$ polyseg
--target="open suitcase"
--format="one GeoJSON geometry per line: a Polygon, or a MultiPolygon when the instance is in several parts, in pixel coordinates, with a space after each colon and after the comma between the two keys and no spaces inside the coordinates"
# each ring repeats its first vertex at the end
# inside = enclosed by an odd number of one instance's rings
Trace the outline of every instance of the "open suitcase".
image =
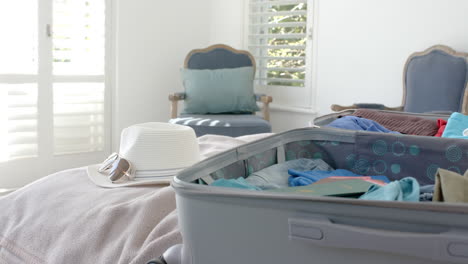
{"type": "Polygon", "coordinates": [[[168,264],[173,264],[288,263],[328,263],[332,264],[355,263],[403,264],[408,263],[468,263],[468,204],[391,202],[385,201],[371,201],[331,197],[316,197],[261,191],[255,191],[208,186],[199,183],[211,179],[246,176],[253,172],[283,161],[304,157],[309,158],[321,158],[335,168],[345,168],[362,175],[386,175],[391,181],[409,176],[417,178],[421,185],[433,183],[435,173],[439,167],[463,173],[468,167],[468,141],[463,140],[354,131],[323,128],[304,128],[281,133],[225,152],[203,161],[177,175],[172,184],[176,191],[179,222],[183,236],[184,244],[169,249],[164,255],[168,264]]]}

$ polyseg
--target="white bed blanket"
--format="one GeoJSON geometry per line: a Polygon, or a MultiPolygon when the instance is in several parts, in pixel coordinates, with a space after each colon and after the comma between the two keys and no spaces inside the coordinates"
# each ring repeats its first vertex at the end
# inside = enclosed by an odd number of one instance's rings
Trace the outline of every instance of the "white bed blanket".
{"type": "MultiPolygon", "coordinates": [[[[183,242],[178,227],[174,190],[170,186],[132,187],[108,189],[96,186],[87,177],[86,168],[78,168],[57,173],[39,180],[6,196],[0,198],[0,263],[14,264],[19,263],[35,264],[72,263],[119,263],[123,264],[134,263],[145,263],[160,256],[170,246],[183,242]]],[[[270,135],[270,133],[236,138],[209,135],[198,138],[203,157],[208,157],[233,147],[270,135]]]]}

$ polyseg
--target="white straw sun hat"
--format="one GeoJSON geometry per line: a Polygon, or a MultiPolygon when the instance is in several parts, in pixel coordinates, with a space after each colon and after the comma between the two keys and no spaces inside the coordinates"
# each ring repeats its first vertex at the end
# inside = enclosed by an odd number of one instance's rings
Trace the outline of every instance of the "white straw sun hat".
{"type": "Polygon", "coordinates": [[[121,182],[112,182],[105,172],[101,173],[98,171],[100,164],[93,165],[88,167],[88,177],[97,185],[110,188],[128,186],[149,185],[169,183],[173,176],[183,169],[192,165],[200,160],[199,148],[195,133],[191,127],[166,123],[151,122],[151,123],[136,124],[127,128],[122,131],[120,145],[119,156],[129,161],[133,170],[134,179],[121,182]]]}

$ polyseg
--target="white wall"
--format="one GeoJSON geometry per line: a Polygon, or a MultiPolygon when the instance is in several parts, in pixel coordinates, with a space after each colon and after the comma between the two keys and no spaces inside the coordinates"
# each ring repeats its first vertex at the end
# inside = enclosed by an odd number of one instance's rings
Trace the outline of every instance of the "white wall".
{"type": "Polygon", "coordinates": [[[285,111],[272,108],[271,113],[270,124],[271,122],[273,132],[281,132],[296,128],[307,127],[310,123],[317,115],[310,113],[301,113],[289,111],[285,111]]]}
{"type": "Polygon", "coordinates": [[[246,2],[245,0],[211,0],[210,26],[209,39],[210,44],[226,44],[239,49],[244,47],[244,26],[245,14],[244,10],[246,2]]]}
{"type": "Polygon", "coordinates": [[[467,17],[468,1],[464,0],[370,0],[319,0],[318,49],[317,55],[317,95],[318,109],[321,114],[329,112],[329,106],[334,103],[350,105],[356,102],[377,102],[392,106],[397,106],[401,105],[402,89],[402,72],[407,56],[416,51],[421,51],[435,44],[446,44],[460,51],[468,51],[468,21],[467,17]]]}
{"type": "Polygon", "coordinates": [[[120,0],[115,2],[117,5],[114,26],[116,34],[115,41],[116,65],[114,85],[113,120],[113,145],[115,150],[118,145],[122,129],[136,123],[156,121],[166,122],[169,118],[169,107],[168,94],[182,90],[179,71],[186,55],[191,49],[208,45],[210,37],[210,28],[211,0],[201,0],[193,1],[189,0],[173,1],[139,0],[120,0]]]}

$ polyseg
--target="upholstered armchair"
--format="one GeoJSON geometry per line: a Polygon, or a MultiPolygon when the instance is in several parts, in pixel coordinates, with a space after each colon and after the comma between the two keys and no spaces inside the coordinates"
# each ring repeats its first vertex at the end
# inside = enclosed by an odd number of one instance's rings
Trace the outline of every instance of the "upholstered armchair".
{"type": "Polygon", "coordinates": [[[430,112],[437,113],[461,112],[468,115],[468,54],[464,53],[458,52],[449,47],[441,45],[436,45],[422,52],[417,52],[413,54],[408,58],[403,71],[403,98],[402,105],[397,107],[390,107],[380,104],[355,104],[351,106],[331,105],[332,111],[340,111],[348,109],[365,108],[422,113],[430,112]]]}
{"type": "MultiPolygon", "coordinates": [[[[269,105],[272,101],[272,97],[262,94],[253,94],[253,80],[255,73],[255,60],[252,54],[247,51],[238,50],[226,45],[218,44],[202,49],[196,49],[191,51],[186,57],[182,71],[183,79],[186,92],[170,94],[169,98],[171,105],[171,123],[191,126],[199,137],[205,134],[216,134],[236,137],[244,135],[271,132],[269,105]],[[220,93],[220,99],[228,99],[223,97],[222,90],[226,86],[232,86],[236,89],[240,85],[246,84],[251,86],[251,97],[247,97],[239,96],[232,100],[238,100],[232,103],[237,104],[241,107],[247,105],[242,100],[252,100],[255,109],[247,110],[246,111],[238,110],[230,112],[223,112],[222,110],[214,111],[212,109],[203,111],[193,111],[194,107],[187,107],[191,95],[194,89],[188,90],[186,86],[195,85],[196,81],[190,80],[191,76],[204,74],[218,81],[231,73],[226,71],[237,71],[236,69],[251,71],[252,73],[248,80],[232,78],[228,81],[224,83],[218,83],[219,87],[215,87],[215,92],[220,93]],[[185,100],[185,108],[181,115],[178,114],[178,103],[185,100]],[[262,117],[255,115],[255,110],[261,110],[262,117]],[[261,109],[258,109],[255,102],[260,102],[262,105],[261,109]],[[187,74],[186,70],[195,70],[187,74]],[[238,86],[235,82],[240,82],[238,86]],[[204,72],[199,70],[208,70],[204,72]]],[[[208,101],[210,96],[206,96],[206,100],[202,100],[204,105],[214,105],[219,104],[221,100],[214,100],[208,101]]],[[[203,83],[207,88],[212,84],[208,83],[203,83]]],[[[205,80],[198,80],[199,83],[205,80]]]]}

